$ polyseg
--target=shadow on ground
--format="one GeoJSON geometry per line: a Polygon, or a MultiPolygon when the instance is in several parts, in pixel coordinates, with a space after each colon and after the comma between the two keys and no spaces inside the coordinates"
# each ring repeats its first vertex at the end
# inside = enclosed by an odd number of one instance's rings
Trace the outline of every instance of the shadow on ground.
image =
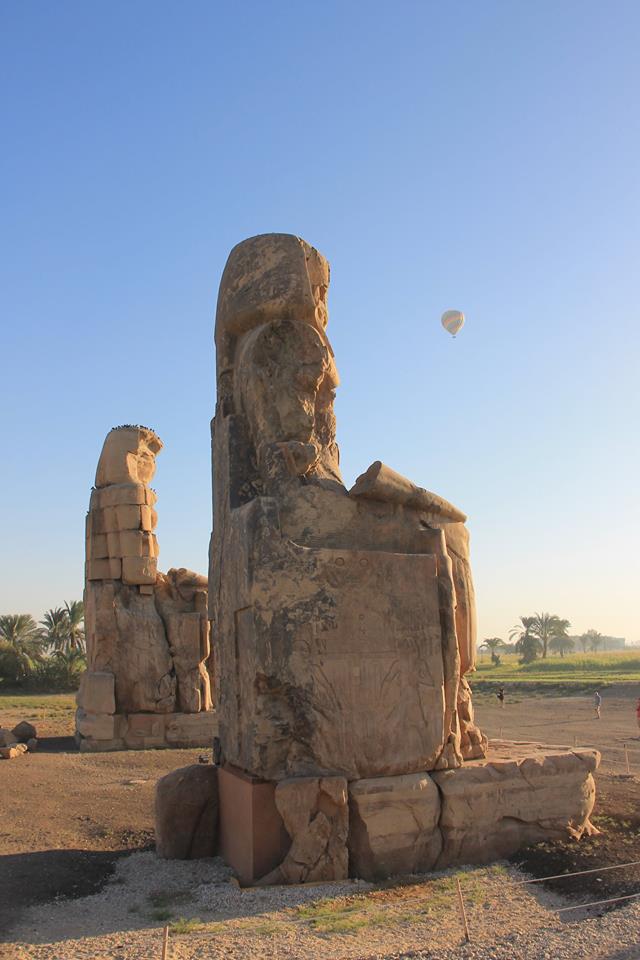
{"type": "Polygon", "coordinates": [[[0,934],[4,933],[18,920],[21,908],[51,901],[57,897],[86,897],[99,891],[113,873],[118,859],[131,853],[128,849],[113,851],[59,850],[46,851],[2,856],[0,860],[0,903],[4,906],[0,913],[0,934]]]}
{"type": "Polygon", "coordinates": [[[43,737],[38,740],[38,752],[43,753],[78,753],[78,748],[74,737],[70,736],[64,737],[60,735],[55,737],[43,737]]]}

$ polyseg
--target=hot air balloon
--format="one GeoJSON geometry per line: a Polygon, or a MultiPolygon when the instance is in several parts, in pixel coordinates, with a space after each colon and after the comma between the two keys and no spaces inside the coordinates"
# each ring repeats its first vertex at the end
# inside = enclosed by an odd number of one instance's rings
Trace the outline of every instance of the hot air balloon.
{"type": "Polygon", "coordinates": [[[447,310],[442,314],[441,321],[443,328],[455,338],[456,334],[461,330],[464,324],[465,320],[464,314],[460,311],[456,310],[447,310]]]}

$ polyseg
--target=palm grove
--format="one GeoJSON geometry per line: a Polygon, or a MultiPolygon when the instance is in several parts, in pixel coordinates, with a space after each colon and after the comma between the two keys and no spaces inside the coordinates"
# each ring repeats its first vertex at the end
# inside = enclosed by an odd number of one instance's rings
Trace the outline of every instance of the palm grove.
{"type": "MultiPolygon", "coordinates": [[[[577,638],[569,636],[568,631],[571,625],[569,621],[554,614],[544,612],[520,617],[518,622],[510,631],[509,638],[515,652],[519,655],[521,663],[530,663],[539,658],[545,659],[550,654],[558,654],[561,658],[575,650],[576,639],[584,652],[590,651],[597,652],[603,641],[602,634],[592,628],[577,638]]],[[[486,638],[480,646],[491,652],[492,663],[499,662],[499,653],[509,651],[510,647],[500,637],[486,638]]]]}
{"type": "Polygon", "coordinates": [[[19,686],[43,689],[76,689],[79,677],[86,666],[84,623],[84,610],[82,601],[73,601],[62,606],[48,610],[39,624],[30,614],[8,614],[0,616],[0,682],[5,686],[19,686]]]}

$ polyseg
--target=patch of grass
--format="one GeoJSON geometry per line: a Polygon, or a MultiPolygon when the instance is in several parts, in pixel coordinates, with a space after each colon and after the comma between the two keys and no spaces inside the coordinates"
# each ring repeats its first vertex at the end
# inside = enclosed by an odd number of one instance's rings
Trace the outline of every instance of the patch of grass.
{"type": "Polygon", "coordinates": [[[188,890],[156,890],[150,892],[147,897],[148,902],[155,908],[163,908],[186,903],[192,901],[192,893],[188,890]]]}
{"type": "MultiPolygon", "coordinates": [[[[416,883],[415,878],[398,878],[380,883],[375,890],[352,897],[330,898],[296,907],[296,918],[307,922],[313,931],[321,935],[354,933],[369,927],[393,926],[410,922],[421,916],[437,917],[455,906],[457,893],[456,874],[416,883]]],[[[498,876],[505,870],[499,867],[479,873],[458,873],[463,883],[463,895],[466,903],[484,903],[487,897],[487,875],[498,876]]]]}
{"type": "Polygon", "coordinates": [[[480,661],[474,678],[476,682],[487,680],[502,682],[523,681],[521,682],[535,681],[542,683],[572,683],[605,681],[610,682],[637,682],[640,678],[640,654],[635,651],[626,650],[617,652],[589,653],[571,653],[562,658],[553,654],[544,659],[540,658],[529,664],[519,664],[517,655],[511,654],[501,655],[501,662],[498,666],[488,661],[480,661]]]}
{"type": "Polygon", "coordinates": [[[203,929],[205,925],[199,918],[193,918],[189,919],[179,918],[178,919],[169,924],[169,931],[171,935],[184,935],[193,933],[203,929]]]}

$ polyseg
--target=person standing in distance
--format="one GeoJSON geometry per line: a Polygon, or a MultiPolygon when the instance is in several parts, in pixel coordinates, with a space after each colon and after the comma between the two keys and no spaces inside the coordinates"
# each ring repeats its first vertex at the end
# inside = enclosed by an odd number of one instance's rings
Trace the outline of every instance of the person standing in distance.
{"type": "Polygon", "coordinates": [[[600,720],[601,714],[600,716],[602,697],[597,690],[594,694],[594,700],[595,718],[600,720]]]}

